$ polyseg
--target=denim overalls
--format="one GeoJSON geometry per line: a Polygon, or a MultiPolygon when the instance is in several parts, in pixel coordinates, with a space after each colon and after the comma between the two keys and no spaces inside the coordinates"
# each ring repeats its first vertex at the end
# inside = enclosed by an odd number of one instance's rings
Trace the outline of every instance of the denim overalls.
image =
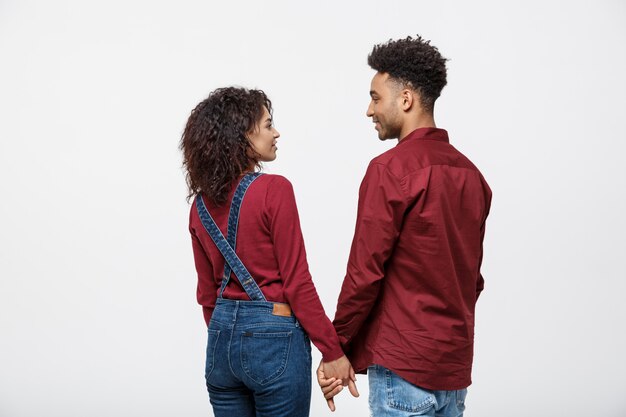
{"type": "Polygon", "coordinates": [[[200,195],[195,198],[200,220],[226,260],[224,275],[214,311],[209,324],[205,376],[211,404],[216,417],[245,417],[249,416],[280,417],[304,417],[309,415],[311,391],[311,350],[309,338],[285,304],[268,302],[258,286],[235,252],[237,228],[241,204],[246,190],[261,173],[252,173],[244,176],[237,187],[230,208],[227,240],[223,235],[210,215],[200,195]],[[224,299],[222,295],[231,275],[231,269],[252,301],[245,301],[224,299]]]}

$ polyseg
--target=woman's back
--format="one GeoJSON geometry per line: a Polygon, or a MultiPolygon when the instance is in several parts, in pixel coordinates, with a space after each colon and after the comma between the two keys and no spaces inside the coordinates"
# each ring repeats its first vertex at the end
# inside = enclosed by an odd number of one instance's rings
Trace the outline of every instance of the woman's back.
{"type": "MultiPolygon", "coordinates": [[[[335,358],[342,355],[338,341],[328,337],[334,333],[320,302],[309,272],[293,188],[290,182],[282,176],[266,174],[256,179],[248,189],[242,202],[236,237],[236,252],[267,299],[271,301],[289,304],[315,344],[325,357],[335,358]]],[[[224,258],[202,225],[194,202],[190,214],[190,225],[199,280],[197,293],[198,301],[203,307],[205,319],[209,322],[219,290],[224,270],[224,258]]],[[[204,198],[205,205],[221,231],[226,237],[230,203],[216,206],[204,198]]],[[[223,295],[225,299],[250,300],[233,273],[223,295]]],[[[228,197],[229,203],[238,183],[234,183],[228,197]]]]}

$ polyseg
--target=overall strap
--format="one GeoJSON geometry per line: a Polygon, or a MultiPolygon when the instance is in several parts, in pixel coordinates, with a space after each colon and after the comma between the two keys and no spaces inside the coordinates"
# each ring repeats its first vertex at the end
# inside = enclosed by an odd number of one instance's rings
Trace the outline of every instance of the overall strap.
{"type": "Polygon", "coordinates": [[[239,214],[241,203],[247,189],[250,185],[261,173],[252,173],[247,175],[242,179],[235,192],[231,206],[229,217],[228,234],[230,242],[226,240],[208,211],[200,194],[196,198],[196,204],[199,216],[205,228],[216,245],[224,257],[226,262],[225,271],[229,273],[223,277],[219,295],[221,297],[230,277],[230,270],[232,269],[250,299],[254,301],[266,301],[266,300],[260,289],[233,249],[236,242],[236,233],[239,214]]]}
{"type": "MultiPolygon", "coordinates": [[[[236,249],[236,241],[238,224],[241,205],[246,192],[249,187],[262,173],[257,172],[247,174],[242,178],[235,191],[231,204],[228,221],[227,236],[227,240],[234,252],[236,249]]],[[[219,295],[221,297],[226,286],[231,276],[231,266],[227,263],[225,263],[224,278],[219,295]]]]}

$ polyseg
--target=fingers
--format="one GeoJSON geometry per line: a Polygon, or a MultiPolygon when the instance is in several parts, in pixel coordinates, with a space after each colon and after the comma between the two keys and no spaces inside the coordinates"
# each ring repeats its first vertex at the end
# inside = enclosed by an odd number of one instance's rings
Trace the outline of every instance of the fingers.
{"type": "Polygon", "coordinates": [[[334,361],[328,362],[320,362],[316,372],[319,385],[329,408],[332,413],[337,409],[334,402],[334,397],[343,390],[343,386],[347,386],[350,392],[353,397],[359,397],[359,393],[356,384],[356,376],[353,368],[345,356],[334,361]],[[337,377],[338,373],[342,377],[337,377]]]}
{"type": "Polygon", "coordinates": [[[341,379],[334,378],[325,378],[324,374],[319,374],[318,372],[317,379],[318,384],[323,391],[331,386],[336,386],[337,382],[341,383],[341,379]]]}
{"type": "Polygon", "coordinates": [[[354,380],[350,379],[348,382],[348,388],[350,392],[353,397],[359,397],[360,394],[359,393],[355,383],[354,380]]]}
{"type": "MultiPolygon", "coordinates": [[[[334,380],[332,384],[322,388],[322,390],[328,406],[333,413],[336,409],[334,401],[334,397],[340,393],[343,389],[343,385],[341,380],[334,380]]],[[[348,387],[351,393],[354,397],[358,397],[359,393],[353,380],[349,380],[348,387]]]]}
{"type": "Polygon", "coordinates": [[[342,381],[340,380],[335,380],[332,385],[329,385],[321,388],[325,398],[329,399],[339,394],[343,389],[342,381]]]}
{"type": "Polygon", "coordinates": [[[321,390],[325,394],[334,390],[339,386],[342,386],[342,380],[338,380],[334,378],[330,378],[332,379],[324,380],[325,384],[324,385],[320,385],[321,390]]]}
{"type": "Polygon", "coordinates": [[[328,399],[327,400],[327,404],[331,412],[334,412],[336,408],[335,409],[334,399],[332,398],[328,399]]]}

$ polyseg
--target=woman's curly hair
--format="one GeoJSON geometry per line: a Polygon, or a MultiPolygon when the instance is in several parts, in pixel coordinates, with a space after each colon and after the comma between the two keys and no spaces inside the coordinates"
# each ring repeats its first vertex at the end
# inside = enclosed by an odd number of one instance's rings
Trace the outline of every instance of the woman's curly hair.
{"type": "Polygon", "coordinates": [[[271,102],[263,91],[236,87],[227,87],[217,89],[195,107],[188,120],[180,141],[180,148],[183,153],[183,165],[186,170],[186,179],[189,193],[188,200],[201,192],[216,205],[224,204],[233,182],[244,172],[255,166],[260,168],[259,156],[247,138],[247,134],[254,130],[263,115],[265,106],[272,115],[271,102]]]}
{"type": "Polygon", "coordinates": [[[405,39],[393,40],[381,44],[375,45],[368,57],[368,63],[371,68],[382,73],[387,73],[396,80],[419,93],[422,107],[426,110],[432,112],[434,107],[435,100],[440,96],[442,90],[447,83],[446,78],[446,63],[447,59],[442,56],[436,47],[430,45],[430,41],[425,40],[418,34],[415,39],[410,36],[405,39]]]}

